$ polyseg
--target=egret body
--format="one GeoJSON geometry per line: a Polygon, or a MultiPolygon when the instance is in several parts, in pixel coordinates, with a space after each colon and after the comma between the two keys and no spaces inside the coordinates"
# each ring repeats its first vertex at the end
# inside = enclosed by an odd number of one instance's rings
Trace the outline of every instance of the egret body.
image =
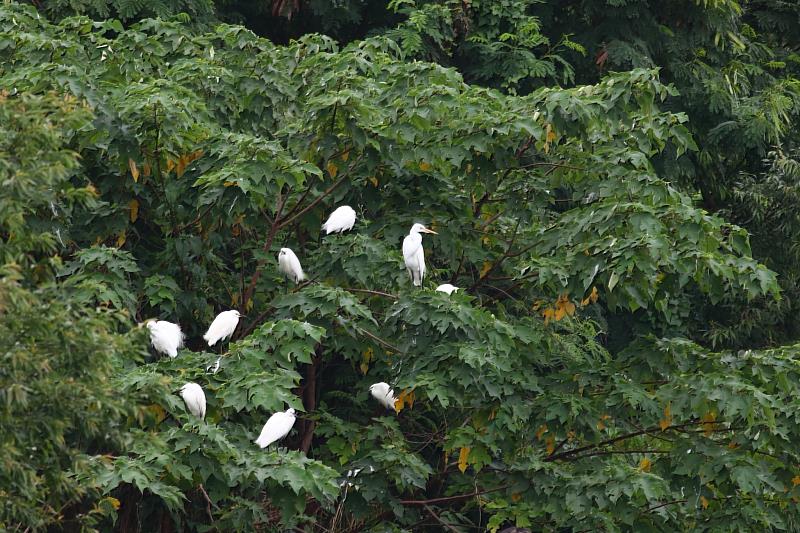
{"type": "Polygon", "coordinates": [[[237,326],[241,315],[237,310],[230,310],[219,313],[213,321],[206,332],[203,337],[210,347],[222,340],[227,339],[231,337],[237,326]]]}
{"type": "Polygon", "coordinates": [[[204,419],[206,411],[206,398],[203,389],[198,384],[191,382],[187,383],[181,388],[180,393],[185,403],[188,410],[197,417],[204,419]]]}
{"type": "Polygon", "coordinates": [[[291,278],[297,283],[305,279],[305,276],[298,258],[292,250],[288,248],[281,248],[278,255],[279,271],[291,278]]]}
{"type": "Polygon", "coordinates": [[[333,233],[342,233],[349,230],[354,226],[356,219],[356,212],[349,206],[340,206],[331,213],[328,219],[322,226],[322,231],[326,231],[326,235],[333,233]]]}
{"type": "Polygon", "coordinates": [[[405,265],[408,272],[412,280],[414,286],[421,286],[426,269],[425,267],[424,252],[422,244],[422,233],[438,234],[436,232],[428,229],[423,224],[415,223],[412,227],[409,233],[404,239],[402,248],[405,265]]]}
{"type": "Polygon", "coordinates": [[[460,289],[452,284],[446,283],[438,286],[435,290],[439,292],[443,292],[449,295],[450,295],[454,292],[455,292],[460,289]]]}
{"type": "Polygon", "coordinates": [[[262,448],[265,448],[271,444],[285,437],[291,431],[296,419],[295,410],[291,408],[283,412],[278,412],[273,414],[264,425],[259,436],[254,442],[262,448]]]}
{"type": "Polygon", "coordinates": [[[380,382],[372,385],[369,388],[371,395],[384,406],[388,409],[395,410],[395,399],[392,388],[386,382],[380,382]]]}
{"type": "Polygon", "coordinates": [[[167,355],[172,358],[176,358],[178,350],[183,346],[184,336],[179,325],[166,321],[153,320],[147,322],[146,325],[150,334],[151,343],[157,352],[167,355]]]}

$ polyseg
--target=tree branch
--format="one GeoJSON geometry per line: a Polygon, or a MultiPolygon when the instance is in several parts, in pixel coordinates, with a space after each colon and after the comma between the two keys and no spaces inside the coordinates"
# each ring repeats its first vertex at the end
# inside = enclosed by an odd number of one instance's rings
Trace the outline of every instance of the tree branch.
{"type": "Polygon", "coordinates": [[[491,489],[476,491],[471,493],[423,500],[401,500],[400,503],[407,506],[424,506],[434,504],[448,503],[472,498],[478,496],[507,489],[512,484],[507,484],[491,489]]]}
{"type": "Polygon", "coordinates": [[[398,299],[398,296],[383,292],[364,289],[350,288],[343,289],[350,292],[357,292],[369,294],[377,296],[380,296],[392,299],[398,299]]]}
{"type": "Polygon", "coordinates": [[[424,507],[429,514],[438,522],[442,525],[448,530],[457,533],[459,533],[459,531],[451,525],[439,517],[427,504],[423,504],[424,507]]]}

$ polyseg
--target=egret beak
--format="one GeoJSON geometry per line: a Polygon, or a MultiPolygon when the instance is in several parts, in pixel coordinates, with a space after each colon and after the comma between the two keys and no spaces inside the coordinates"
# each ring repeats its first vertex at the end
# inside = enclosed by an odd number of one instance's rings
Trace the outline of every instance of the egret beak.
{"type": "Polygon", "coordinates": [[[426,233],[434,234],[438,235],[438,233],[432,230],[425,228],[420,231],[422,231],[426,233]]]}

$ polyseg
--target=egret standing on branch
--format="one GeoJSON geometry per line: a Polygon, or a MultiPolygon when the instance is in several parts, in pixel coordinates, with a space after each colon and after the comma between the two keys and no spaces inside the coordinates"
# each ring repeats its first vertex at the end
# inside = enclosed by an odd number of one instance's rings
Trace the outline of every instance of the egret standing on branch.
{"type": "Polygon", "coordinates": [[[349,230],[354,226],[356,219],[356,212],[349,206],[340,206],[331,213],[327,221],[323,224],[321,229],[326,232],[326,236],[332,233],[342,233],[349,230]]]}
{"type": "Polygon", "coordinates": [[[384,406],[388,409],[395,410],[395,402],[396,400],[394,396],[393,391],[387,383],[383,382],[372,384],[369,388],[371,395],[384,406]]]}
{"type": "Polygon", "coordinates": [[[265,448],[271,444],[285,437],[291,431],[296,419],[295,410],[291,408],[286,411],[274,413],[268,420],[263,427],[259,436],[254,442],[262,448],[265,448]]]}
{"type": "Polygon", "coordinates": [[[305,276],[298,258],[292,250],[288,248],[281,248],[278,255],[279,271],[291,278],[297,283],[303,280],[305,276]]]}
{"type": "Polygon", "coordinates": [[[180,393],[189,411],[196,416],[203,419],[206,413],[206,398],[203,389],[198,384],[191,382],[187,383],[181,388],[180,393]]]}
{"type": "Polygon", "coordinates": [[[210,347],[222,340],[230,338],[234,332],[238,324],[240,316],[245,316],[240,314],[237,310],[229,310],[218,314],[211,324],[203,337],[210,347]]]}
{"type": "Polygon", "coordinates": [[[177,356],[178,349],[183,346],[184,336],[179,325],[167,321],[151,320],[146,323],[150,336],[151,342],[156,351],[174,358],[177,356]]]}
{"type": "Polygon", "coordinates": [[[436,232],[428,229],[423,224],[415,223],[412,227],[408,235],[404,239],[402,248],[405,265],[408,272],[412,280],[414,286],[421,286],[425,271],[425,267],[424,252],[422,244],[422,233],[438,234],[436,232]]]}

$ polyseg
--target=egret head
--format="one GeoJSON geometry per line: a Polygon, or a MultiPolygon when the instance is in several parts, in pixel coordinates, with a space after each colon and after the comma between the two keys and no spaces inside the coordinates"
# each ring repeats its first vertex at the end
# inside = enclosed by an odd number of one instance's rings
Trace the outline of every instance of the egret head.
{"type": "Polygon", "coordinates": [[[150,319],[145,322],[145,326],[151,331],[156,327],[156,322],[158,322],[154,319],[150,319]]]}
{"type": "Polygon", "coordinates": [[[295,410],[293,408],[289,408],[286,412],[286,414],[293,415],[295,415],[295,410]]]}
{"type": "Polygon", "coordinates": [[[387,383],[383,382],[379,382],[374,384],[373,384],[369,387],[369,391],[372,392],[377,389],[380,392],[384,393],[388,391],[389,390],[389,386],[387,383]]]}
{"type": "Polygon", "coordinates": [[[436,234],[438,233],[434,231],[427,228],[422,224],[418,223],[415,223],[412,227],[410,231],[410,233],[427,233],[436,234]]]}
{"type": "Polygon", "coordinates": [[[291,250],[287,248],[281,248],[278,255],[281,257],[287,255],[287,251],[288,252],[291,250]]]}

